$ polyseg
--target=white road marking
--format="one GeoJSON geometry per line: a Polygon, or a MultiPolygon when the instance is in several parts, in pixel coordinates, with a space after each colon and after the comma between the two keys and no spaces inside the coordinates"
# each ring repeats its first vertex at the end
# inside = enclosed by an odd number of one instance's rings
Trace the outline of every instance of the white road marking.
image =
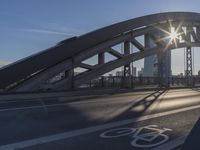
{"type": "MultiPolygon", "coordinates": [[[[98,100],[93,99],[88,101],[75,101],[67,102],[66,97],[62,96],[60,96],[59,99],[60,100],[60,98],[64,98],[66,102],[60,101],[61,102],[60,103],[45,105],[45,107],[51,107],[64,106],[65,104],[69,104],[73,103],[74,104],[91,103],[95,103],[99,101],[99,102],[108,101],[108,99],[112,99],[113,97],[113,96],[111,97],[108,96],[106,99],[107,100],[102,100],[96,99],[98,100]]],[[[30,109],[40,109],[44,108],[44,105],[40,106],[41,105],[37,105],[33,106],[29,106],[21,107],[10,108],[0,109],[0,112],[9,111],[21,110],[30,109]]],[[[0,104],[6,104],[18,102],[19,103],[27,102],[34,101],[32,102],[37,102],[41,101],[41,98],[38,98],[34,100],[24,100],[20,101],[22,100],[14,101],[0,101],[0,104]]],[[[150,98],[154,96],[156,94],[157,96],[157,93],[154,94],[153,93],[151,92],[144,92],[143,92],[141,97],[140,95],[142,94],[136,94],[134,98],[140,100],[146,96],[149,96],[146,94],[153,94],[152,96],[148,98],[150,98]]],[[[123,95],[127,97],[132,97],[132,93],[131,95],[123,95]]],[[[199,94],[199,93],[197,95],[193,94],[190,96],[198,96],[199,94]]],[[[165,99],[169,97],[168,96],[166,97],[165,95],[165,99]]],[[[114,97],[120,95],[120,94],[116,95],[114,97]]],[[[166,92],[169,93],[169,91],[166,92]]],[[[193,92],[195,93],[196,92],[192,91],[193,92]]],[[[73,97],[72,97],[73,99],[75,98],[73,97]]],[[[68,100],[73,100],[71,99],[70,99],[68,100]]],[[[53,96],[52,98],[54,98],[53,96]]],[[[100,96],[99,98],[101,98],[100,96]]],[[[120,98],[119,100],[121,100],[120,98]]]]}
{"type": "Polygon", "coordinates": [[[29,147],[40,144],[43,144],[56,141],[74,137],[91,133],[96,132],[100,130],[103,130],[119,126],[125,125],[136,122],[147,120],[151,119],[165,116],[178,113],[195,109],[200,108],[200,105],[196,105],[198,106],[193,106],[170,111],[145,116],[127,120],[114,122],[96,126],[86,128],[62,133],[38,138],[27,140],[15,143],[4,145],[0,146],[0,150],[16,150],[16,149],[29,147]]]}
{"type": "MultiPolygon", "coordinates": [[[[0,112],[9,111],[21,110],[30,109],[43,109],[44,107],[44,105],[45,105],[46,108],[50,107],[65,106],[67,104],[81,104],[88,103],[86,104],[91,103],[102,102],[106,101],[106,102],[110,99],[112,98],[108,98],[105,100],[95,100],[95,99],[87,101],[81,101],[75,102],[77,101],[67,102],[62,102],[54,104],[47,104],[47,105],[45,104],[43,105],[34,106],[18,107],[12,108],[0,109],[0,112]]],[[[136,103],[140,101],[145,97],[149,95],[142,95],[144,96],[139,96],[133,97],[136,99],[135,102],[136,103]]],[[[114,101],[112,100],[111,102],[121,101],[120,97],[119,99],[115,99],[114,101]]],[[[37,102],[41,101],[41,99],[38,99],[37,102]]],[[[132,101],[131,99],[130,101],[132,101]]]]}
{"type": "MultiPolygon", "coordinates": [[[[95,95],[95,91],[90,91],[94,93],[93,95],[84,95],[85,93],[85,91],[83,95],[79,94],[81,93],[72,94],[64,92],[52,93],[37,93],[29,94],[31,93],[17,94],[1,95],[0,96],[0,101],[14,101],[25,100],[35,99],[33,100],[40,98],[54,98],[63,97],[72,98],[76,97],[77,98],[81,97],[85,98],[90,97],[96,97],[96,96],[100,97],[107,96],[111,96],[111,95],[111,94],[115,93],[115,95],[112,95],[112,96],[126,96],[127,94],[115,91],[113,91],[110,93],[96,93],[95,95]],[[117,92],[119,94],[116,94],[117,92]]],[[[143,91],[135,92],[137,91],[129,92],[127,93],[131,93],[127,95],[133,95],[131,94],[137,95],[146,94],[150,93],[149,94],[156,91],[153,89],[150,91],[143,91]]]]}
{"type": "Polygon", "coordinates": [[[176,139],[166,143],[162,145],[152,149],[150,150],[170,150],[179,146],[183,144],[185,141],[188,135],[187,135],[180,137],[176,139]]]}
{"type": "Polygon", "coordinates": [[[137,128],[117,128],[109,130],[108,130],[104,132],[99,135],[102,138],[116,138],[124,136],[130,136],[130,134],[132,138],[130,143],[132,147],[147,148],[154,147],[162,144],[169,140],[169,138],[164,132],[168,131],[172,131],[172,129],[164,128],[161,129],[157,126],[159,125],[148,125],[146,126],[145,126],[137,128]],[[143,132],[143,130],[146,130],[146,128],[148,132],[143,132]],[[156,139],[156,143],[151,141],[155,141],[156,139]],[[144,142],[140,143],[142,141],[144,142]],[[137,141],[141,141],[139,142],[137,141]],[[163,138],[160,138],[161,137],[163,138]]]}
{"type": "MultiPolygon", "coordinates": [[[[45,97],[43,98],[47,98],[47,101],[52,101],[52,100],[48,100],[54,98],[58,98],[58,100],[63,99],[64,101],[71,100],[69,101],[74,100],[81,98],[82,99],[92,98],[93,99],[88,101],[99,101],[100,97],[101,98],[106,96],[106,99],[112,99],[114,97],[126,97],[139,96],[143,95],[141,96],[149,96],[146,94],[151,94],[156,91],[152,91],[152,92],[135,93],[126,94],[125,96],[125,94],[121,95],[122,94],[112,95],[104,94],[106,95],[92,95],[86,96],[88,95],[83,96],[79,95],[81,96],[73,96],[69,97],[65,96],[59,96],[45,97]],[[98,100],[94,100],[97,99],[98,99],[98,100]]],[[[17,103],[30,102],[35,102],[40,101],[42,97],[32,97],[25,99],[20,98],[16,100],[12,100],[2,99],[1,101],[1,95],[0,98],[0,104],[16,103],[17,101],[17,103]]],[[[14,99],[13,96],[12,99],[14,99]]],[[[56,100],[53,100],[53,102],[54,101],[56,100]]]]}
{"type": "MultiPolygon", "coordinates": [[[[7,111],[23,110],[26,109],[41,109],[39,108],[43,109],[45,107],[42,105],[38,105],[40,106],[34,106],[22,107],[14,108],[0,109],[0,112],[7,111]]],[[[46,107],[50,107],[63,106],[68,103],[61,103],[59,104],[58,104],[45,105],[46,107]]]]}

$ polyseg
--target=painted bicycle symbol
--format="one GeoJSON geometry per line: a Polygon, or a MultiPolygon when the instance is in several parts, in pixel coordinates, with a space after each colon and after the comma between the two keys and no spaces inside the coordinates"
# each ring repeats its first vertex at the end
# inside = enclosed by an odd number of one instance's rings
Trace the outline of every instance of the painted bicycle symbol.
{"type": "Polygon", "coordinates": [[[157,146],[162,144],[169,140],[169,137],[163,133],[167,131],[172,131],[172,130],[167,128],[159,129],[157,125],[149,125],[147,126],[136,128],[118,128],[109,130],[102,133],[100,135],[101,138],[117,138],[125,136],[127,136],[131,135],[131,136],[133,139],[130,144],[135,147],[142,148],[148,148],[157,146]]]}

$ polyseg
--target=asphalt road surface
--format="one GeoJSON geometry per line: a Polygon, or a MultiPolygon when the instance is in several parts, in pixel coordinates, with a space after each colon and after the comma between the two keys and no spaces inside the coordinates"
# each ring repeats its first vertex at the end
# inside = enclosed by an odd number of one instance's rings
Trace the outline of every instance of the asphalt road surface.
{"type": "Polygon", "coordinates": [[[25,150],[95,150],[128,150],[169,149],[169,145],[179,143],[180,139],[184,139],[199,118],[200,114],[200,91],[197,89],[180,89],[176,90],[170,90],[152,91],[140,92],[116,93],[111,95],[83,97],[79,96],[73,97],[32,98],[28,99],[0,100],[0,150],[24,149],[25,150]]]}

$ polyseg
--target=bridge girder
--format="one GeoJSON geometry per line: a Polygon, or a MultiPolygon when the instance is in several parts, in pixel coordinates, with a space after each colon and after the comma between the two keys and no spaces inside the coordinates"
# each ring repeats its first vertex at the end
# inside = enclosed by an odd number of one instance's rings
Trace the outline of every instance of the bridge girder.
{"type": "Polygon", "coordinates": [[[41,89],[57,89],[62,88],[65,84],[65,89],[71,88],[68,85],[71,79],[63,79],[51,84],[47,84],[47,81],[62,72],[79,67],[85,68],[88,70],[77,76],[73,77],[73,85],[76,87],[90,80],[106,73],[114,69],[128,64],[139,59],[158,53],[161,51],[184,47],[200,47],[200,14],[196,13],[178,12],[172,12],[170,13],[162,13],[141,17],[115,24],[95,31],[82,36],[61,42],[54,47],[42,52],[19,61],[1,69],[0,70],[0,78],[2,82],[0,84],[0,89],[4,88],[13,84],[20,83],[11,90],[16,91],[35,91],[41,89]],[[182,41],[177,39],[175,43],[168,45],[164,37],[157,37],[156,32],[165,31],[169,32],[169,25],[178,28],[178,32],[181,32],[182,41]],[[116,57],[116,60],[105,63],[100,63],[94,66],[88,64],[84,64],[83,61],[95,55],[99,54],[104,55],[105,51],[116,57]],[[138,52],[127,54],[121,54],[112,47],[116,45],[127,41],[130,41],[138,50],[138,52]],[[156,45],[154,48],[146,48],[135,38],[137,37],[148,33],[156,45]],[[185,27],[188,32],[187,35],[184,31],[185,27]],[[13,77],[12,72],[17,75],[13,77]],[[188,38],[188,34],[191,38],[188,38]]]}
{"type": "MultiPolygon", "coordinates": [[[[158,48],[157,47],[149,49],[149,50],[142,53],[139,52],[125,56],[120,59],[114,60],[110,62],[100,65],[92,66],[95,68],[91,70],[81,74],[74,77],[74,87],[78,87],[80,85],[84,83],[86,83],[92,79],[93,79],[104,74],[113,70],[118,67],[123,66],[130,63],[141,59],[145,57],[147,57],[151,55],[157,54],[165,48],[166,47],[162,47],[158,48]]],[[[70,80],[72,79],[66,78],[68,79],[59,80],[61,81],[57,82],[56,83],[49,86],[50,85],[44,85],[42,88],[44,89],[48,87],[48,88],[53,89],[59,89],[59,87],[65,87],[65,89],[70,89],[70,80]]],[[[177,47],[174,45],[172,46],[170,46],[168,50],[174,49],[177,47]]],[[[200,47],[200,43],[194,43],[195,48],[196,47],[200,47]]],[[[179,48],[181,48],[188,46],[184,44],[180,44],[179,48]]]]}

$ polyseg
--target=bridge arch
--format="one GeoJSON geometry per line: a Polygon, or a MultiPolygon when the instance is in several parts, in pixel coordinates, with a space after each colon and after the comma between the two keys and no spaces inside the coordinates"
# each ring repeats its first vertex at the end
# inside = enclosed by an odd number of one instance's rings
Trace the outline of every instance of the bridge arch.
{"type": "Polygon", "coordinates": [[[125,21],[108,26],[86,34],[78,37],[74,37],[60,42],[55,46],[41,52],[18,61],[0,69],[0,89],[16,91],[36,91],[42,89],[59,89],[63,88],[67,89],[78,86],[92,79],[102,75],[114,69],[128,64],[132,62],[154,54],[156,54],[166,50],[172,50],[177,48],[190,47],[200,47],[200,14],[192,12],[169,12],[167,13],[162,13],[145,16],[125,21]],[[70,71],[76,67],[81,67],[88,70],[77,76],[70,75],[57,81],[52,83],[46,82],[62,72],[66,72],[70,74],[70,71]],[[153,47],[141,44],[142,43],[135,38],[143,35],[144,38],[148,35],[154,43],[153,47]],[[96,65],[85,64],[83,61],[95,55],[99,55],[99,63],[96,65]],[[106,63],[102,57],[105,52],[109,53],[117,58],[117,59],[106,63]],[[113,48],[116,44],[124,43],[125,53],[120,53],[113,48]],[[170,39],[171,27],[175,29],[178,35],[174,40],[170,39]],[[139,50],[134,53],[130,53],[130,45],[132,44],[139,50]]]}

